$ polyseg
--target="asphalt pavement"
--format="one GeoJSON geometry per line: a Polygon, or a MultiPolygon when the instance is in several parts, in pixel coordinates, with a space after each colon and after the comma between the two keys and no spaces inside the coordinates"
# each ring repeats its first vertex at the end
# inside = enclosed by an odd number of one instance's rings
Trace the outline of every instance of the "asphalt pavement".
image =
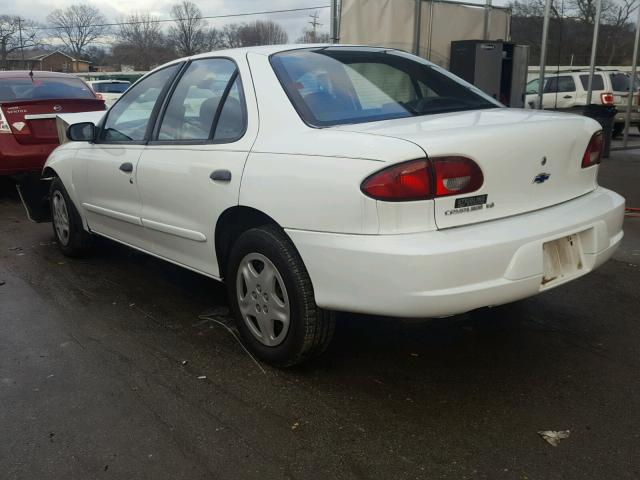
{"type": "MultiPolygon", "coordinates": [[[[445,319],[414,321],[341,314],[333,345],[323,357],[299,368],[283,371],[256,363],[237,342],[227,311],[224,287],[212,280],[110,242],[101,241],[92,258],[68,260],[55,248],[50,224],[30,224],[9,184],[0,187],[0,478],[5,479],[334,479],[640,479],[640,217],[625,220],[626,236],[614,259],[586,277],[538,296],[508,306],[445,319]],[[555,447],[541,439],[538,430],[570,430],[570,436],[555,447]]],[[[627,196],[629,206],[640,207],[640,151],[615,153],[601,165],[601,183],[627,196]]]]}

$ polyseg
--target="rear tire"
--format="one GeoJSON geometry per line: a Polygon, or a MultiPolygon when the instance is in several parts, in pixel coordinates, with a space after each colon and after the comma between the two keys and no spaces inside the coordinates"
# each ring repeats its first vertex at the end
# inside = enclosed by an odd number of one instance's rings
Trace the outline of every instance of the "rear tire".
{"type": "Polygon", "coordinates": [[[85,255],[89,252],[91,244],[91,235],[84,230],[81,218],[78,212],[70,198],[60,178],[56,177],[52,181],[50,189],[50,202],[52,222],[54,235],[59,248],[65,256],[74,257],[80,257],[85,255]]]}
{"type": "Polygon", "coordinates": [[[615,138],[621,136],[624,130],[624,124],[614,124],[612,131],[612,137],[615,138]]]}
{"type": "Polygon", "coordinates": [[[324,353],[335,331],[335,313],[318,308],[315,302],[313,288],[307,271],[299,254],[282,229],[273,224],[245,231],[234,244],[229,258],[227,282],[230,306],[236,320],[237,327],[246,346],[259,359],[279,367],[286,367],[298,364],[324,353]]]}

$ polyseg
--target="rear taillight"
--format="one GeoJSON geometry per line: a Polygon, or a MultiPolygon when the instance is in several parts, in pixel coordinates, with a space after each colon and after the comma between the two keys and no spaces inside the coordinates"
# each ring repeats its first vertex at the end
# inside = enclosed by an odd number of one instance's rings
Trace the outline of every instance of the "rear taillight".
{"type": "Polygon", "coordinates": [[[367,195],[377,200],[394,201],[403,201],[418,200],[430,198],[432,193],[431,183],[431,177],[426,158],[394,165],[378,172],[365,179],[361,186],[361,190],[367,195]]]}
{"type": "Polygon", "coordinates": [[[438,197],[463,194],[477,190],[482,186],[484,180],[482,172],[478,165],[472,160],[465,157],[454,156],[415,160],[393,165],[378,172],[365,179],[361,186],[361,190],[368,196],[377,200],[390,201],[401,201],[422,200],[438,197]]]}
{"type": "Polygon", "coordinates": [[[611,93],[601,93],[600,98],[601,96],[601,101],[602,105],[613,105],[614,103],[614,95],[611,93]]]}
{"type": "Polygon", "coordinates": [[[455,156],[449,157],[441,157],[432,159],[432,163],[435,173],[435,196],[437,197],[462,194],[472,192],[477,190],[482,186],[484,179],[481,169],[474,161],[465,157],[455,156]]]}
{"type": "Polygon", "coordinates": [[[582,163],[582,168],[587,168],[600,163],[603,147],[603,137],[602,130],[594,134],[591,139],[587,147],[583,156],[582,163]]]}
{"type": "Polygon", "coordinates": [[[95,93],[97,99],[102,100],[104,100],[104,96],[100,93],[95,92],[97,93],[95,93]]]}
{"type": "Polygon", "coordinates": [[[11,133],[10,127],[3,114],[1,108],[0,111],[0,134],[3,133],[11,133]]]}

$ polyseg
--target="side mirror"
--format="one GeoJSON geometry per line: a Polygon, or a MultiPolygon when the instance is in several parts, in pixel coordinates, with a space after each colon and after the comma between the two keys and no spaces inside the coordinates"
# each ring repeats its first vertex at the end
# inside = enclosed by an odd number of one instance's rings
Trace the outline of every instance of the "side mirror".
{"type": "Polygon", "coordinates": [[[83,122],[81,123],[73,124],[68,127],[67,131],[67,135],[68,139],[72,141],[91,142],[95,139],[96,128],[94,124],[90,122],[83,122]]]}

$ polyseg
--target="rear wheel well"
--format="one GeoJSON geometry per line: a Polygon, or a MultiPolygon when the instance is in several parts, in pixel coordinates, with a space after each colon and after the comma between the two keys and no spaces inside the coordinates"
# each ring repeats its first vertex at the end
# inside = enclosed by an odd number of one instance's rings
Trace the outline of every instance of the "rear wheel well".
{"type": "Polygon", "coordinates": [[[233,245],[240,235],[249,229],[267,225],[274,225],[279,226],[277,222],[272,218],[259,210],[249,207],[243,206],[235,206],[224,211],[217,221],[215,231],[215,250],[221,278],[225,278],[228,259],[233,245]]]}
{"type": "Polygon", "coordinates": [[[42,173],[41,178],[45,178],[58,177],[57,173],[56,172],[53,168],[49,167],[45,167],[45,168],[42,173]]]}

